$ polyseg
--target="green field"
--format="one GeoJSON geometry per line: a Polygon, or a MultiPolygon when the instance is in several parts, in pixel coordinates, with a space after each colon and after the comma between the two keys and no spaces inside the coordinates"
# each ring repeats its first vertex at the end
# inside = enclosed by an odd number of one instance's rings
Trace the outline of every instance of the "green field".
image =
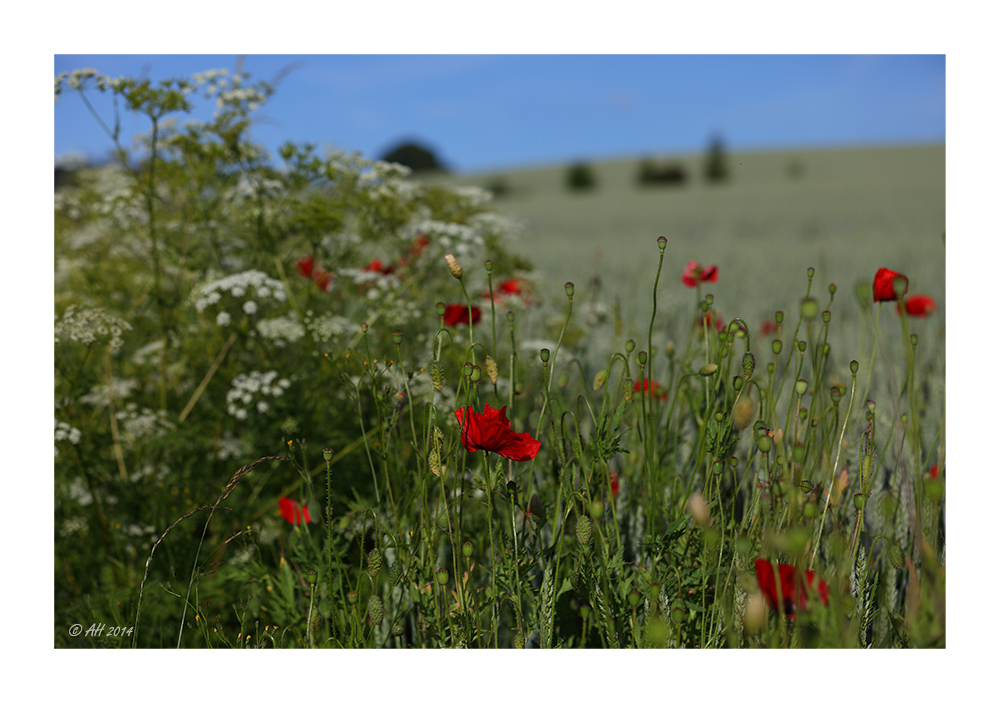
{"type": "MultiPolygon", "coordinates": [[[[526,225],[525,248],[541,272],[559,288],[567,279],[581,284],[597,275],[608,289],[628,299],[640,298],[637,312],[648,313],[647,291],[655,270],[651,264],[656,236],[668,237],[667,270],[678,274],[689,259],[720,266],[720,277],[713,291],[724,310],[736,301],[753,303],[743,314],[762,318],[795,302],[787,296],[803,278],[806,266],[814,266],[821,287],[835,281],[843,290],[870,279],[873,265],[906,271],[921,291],[938,299],[943,314],[945,295],[945,146],[733,153],[729,157],[731,181],[722,185],[707,185],[700,177],[703,158],[700,154],[666,159],[685,165],[691,177],[684,186],[636,186],[637,159],[592,163],[598,184],[594,191],[576,194],[564,188],[564,167],[555,166],[463,177],[458,182],[486,186],[500,176],[511,186],[511,195],[495,200],[496,210],[519,219],[526,225]],[[790,162],[801,163],[802,174],[795,180],[787,172],[790,162]]],[[[662,292],[668,305],[679,297],[687,304],[686,290],[675,287],[662,292]]]]}

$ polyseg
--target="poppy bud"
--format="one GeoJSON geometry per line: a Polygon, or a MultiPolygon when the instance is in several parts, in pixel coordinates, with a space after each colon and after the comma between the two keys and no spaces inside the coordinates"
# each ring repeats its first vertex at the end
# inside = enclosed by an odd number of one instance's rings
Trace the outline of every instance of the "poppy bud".
{"type": "Polygon", "coordinates": [[[743,387],[744,383],[744,378],[741,376],[734,376],[733,381],[733,385],[734,389],[737,393],[740,392],[743,387]]]}
{"type": "Polygon", "coordinates": [[[782,347],[782,343],[780,339],[773,340],[771,345],[773,354],[776,356],[780,355],[782,347]]]}
{"type": "Polygon", "coordinates": [[[444,383],[444,376],[443,367],[440,362],[435,360],[430,363],[430,372],[434,388],[437,390],[442,390],[444,383]]]}
{"type": "Polygon", "coordinates": [[[436,579],[438,583],[443,586],[447,584],[448,580],[448,573],[445,568],[441,568],[436,571],[436,579]]]}
{"type": "Polygon", "coordinates": [[[468,559],[472,557],[473,551],[473,544],[468,540],[463,543],[462,548],[462,552],[464,557],[468,559]]]}
{"type": "Polygon", "coordinates": [[[367,570],[369,575],[373,581],[376,579],[380,570],[382,562],[382,553],[376,549],[372,549],[367,555],[367,570]]]}
{"type": "Polygon", "coordinates": [[[808,389],[808,383],[805,379],[800,379],[795,382],[794,387],[796,394],[800,395],[804,395],[808,389]]]}
{"type": "Polygon", "coordinates": [[[628,593],[627,597],[629,604],[632,608],[636,608],[639,603],[641,595],[637,588],[633,587],[628,593]]]}
{"type": "Polygon", "coordinates": [[[592,526],[590,518],[584,515],[581,515],[576,522],[576,535],[579,542],[584,548],[588,548],[592,537],[592,526]]]}
{"type": "Polygon", "coordinates": [[[456,279],[462,279],[463,275],[463,270],[461,266],[453,255],[449,253],[445,255],[445,259],[450,272],[456,279]]]}
{"type": "Polygon", "coordinates": [[[898,569],[902,569],[904,565],[904,555],[901,549],[897,544],[892,544],[888,551],[888,559],[893,568],[898,569]]]}
{"type": "Polygon", "coordinates": [[[373,624],[377,625],[381,625],[384,615],[384,606],[380,597],[376,595],[372,595],[369,599],[368,604],[368,614],[373,624]]]}
{"type": "Polygon", "coordinates": [[[534,493],[529,500],[529,517],[536,526],[544,522],[545,518],[545,512],[544,505],[539,497],[534,493]]]}
{"type": "Polygon", "coordinates": [[[628,339],[625,344],[625,349],[627,354],[631,354],[635,349],[636,343],[633,339],[628,339]]]}
{"type": "Polygon", "coordinates": [[[402,580],[404,573],[402,565],[398,560],[394,561],[389,570],[389,576],[390,582],[393,587],[397,586],[402,580]]]}
{"type": "Polygon", "coordinates": [[[498,377],[498,366],[495,360],[488,355],[485,360],[485,364],[487,375],[492,383],[496,384],[498,377]]]}
{"type": "Polygon", "coordinates": [[[695,493],[690,498],[688,502],[688,511],[691,515],[696,525],[703,528],[709,524],[710,520],[710,511],[704,499],[700,493],[695,493]]]}
{"type": "Polygon", "coordinates": [[[747,427],[753,419],[756,412],[756,406],[749,397],[743,396],[734,404],[733,415],[733,425],[737,431],[741,431],[747,427]]]}
{"type": "Polygon", "coordinates": [[[596,375],[593,384],[593,390],[596,391],[600,390],[604,385],[608,377],[608,373],[606,369],[601,369],[596,375]]]}
{"type": "Polygon", "coordinates": [[[593,521],[601,521],[605,509],[603,501],[593,501],[589,507],[589,513],[593,521]]]}
{"type": "Polygon", "coordinates": [[[718,365],[714,363],[710,363],[701,367],[698,372],[701,376],[708,377],[714,375],[718,368],[718,365]]]}
{"type": "Polygon", "coordinates": [[[751,352],[747,351],[743,357],[743,372],[745,380],[749,381],[751,378],[755,369],[755,358],[751,352]]]}
{"type": "Polygon", "coordinates": [[[482,373],[482,369],[477,365],[473,365],[472,370],[470,375],[470,379],[473,383],[477,383],[481,379],[482,373]]]}
{"type": "Polygon", "coordinates": [[[444,302],[439,302],[435,304],[438,315],[443,317],[446,311],[446,306],[444,302]]]}
{"type": "Polygon", "coordinates": [[[758,435],[756,442],[759,450],[766,455],[770,451],[773,445],[773,439],[769,436],[765,433],[758,435]]]}

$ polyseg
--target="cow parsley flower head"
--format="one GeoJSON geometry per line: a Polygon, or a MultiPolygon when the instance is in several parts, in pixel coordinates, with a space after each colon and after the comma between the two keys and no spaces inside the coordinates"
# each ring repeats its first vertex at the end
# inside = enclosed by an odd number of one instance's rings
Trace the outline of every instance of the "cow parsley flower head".
{"type": "Polygon", "coordinates": [[[230,415],[240,420],[247,419],[251,410],[261,414],[267,414],[271,406],[266,397],[276,398],[281,397],[286,389],[290,387],[291,381],[283,378],[279,379],[277,371],[273,370],[262,372],[254,370],[247,374],[241,374],[234,379],[231,387],[227,394],[227,410],[230,415]]]}
{"type": "Polygon", "coordinates": [[[112,351],[116,351],[122,346],[122,333],[133,330],[130,324],[99,307],[70,305],[64,312],[62,318],[57,318],[55,325],[55,344],[68,339],[89,345],[95,342],[108,342],[112,351]]]}

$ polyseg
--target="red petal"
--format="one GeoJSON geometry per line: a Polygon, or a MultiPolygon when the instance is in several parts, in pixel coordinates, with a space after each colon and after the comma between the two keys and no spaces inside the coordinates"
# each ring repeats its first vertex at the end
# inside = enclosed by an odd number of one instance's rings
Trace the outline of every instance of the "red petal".
{"type": "Polygon", "coordinates": [[[908,281],[907,277],[884,267],[877,271],[873,284],[873,298],[874,302],[890,301],[898,299],[893,283],[896,278],[902,278],[906,283],[904,294],[908,288],[908,281]]]}

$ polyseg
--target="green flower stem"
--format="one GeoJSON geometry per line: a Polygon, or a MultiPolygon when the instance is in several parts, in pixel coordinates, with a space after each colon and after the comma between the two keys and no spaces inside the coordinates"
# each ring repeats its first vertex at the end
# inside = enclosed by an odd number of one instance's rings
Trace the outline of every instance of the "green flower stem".
{"type": "Polygon", "coordinates": [[[808,567],[812,569],[817,555],[826,517],[832,497],[833,485],[836,479],[840,456],[843,445],[843,440],[849,421],[854,402],[857,378],[856,374],[852,373],[851,392],[848,407],[837,443],[837,451],[832,465],[830,481],[827,491],[827,496],[814,539],[815,543],[808,567]]]}
{"type": "Polygon", "coordinates": [[[494,514],[492,500],[492,488],[491,471],[488,451],[484,450],[484,463],[485,469],[484,474],[486,486],[488,516],[488,527],[490,542],[491,599],[489,599],[491,612],[491,628],[490,635],[487,640],[487,647],[491,638],[494,642],[494,647],[498,647],[498,617],[496,575],[497,568],[493,526],[494,520],[494,514]]]}

